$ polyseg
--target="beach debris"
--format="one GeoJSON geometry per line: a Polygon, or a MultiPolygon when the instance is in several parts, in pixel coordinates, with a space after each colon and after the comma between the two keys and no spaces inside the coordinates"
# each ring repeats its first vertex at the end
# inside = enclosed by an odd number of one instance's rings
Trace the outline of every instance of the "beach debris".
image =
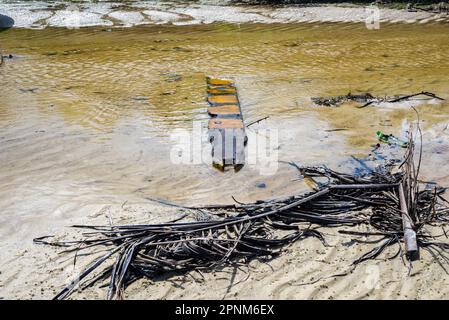
{"type": "Polygon", "coordinates": [[[174,73],[163,73],[162,76],[164,76],[166,82],[177,82],[182,80],[183,79],[182,75],[174,73]]]}
{"type": "Polygon", "coordinates": [[[439,4],[434,7],[435,11],[439,12],[437,13],[441,13],[445,12],[447,15],[449,12],[449,4],[446,2],[440,2],[439,4]]]}
{"type": "Polygon", "coordinates": [[[326,129],[323,131],[328,132],[337,132],[350,130],[347,128],[336,128],[334,129],[326,129]]]}
{"type": "Polygon", "coordinates": [[[173,48],[174,51],[183,52],[193,52],[193,50],[192,49],[176,46],[174,47],[173,48]]]}
{"type": "Polygon", "coordinates": [[[444,13],[449,14],[449,4],[446,2],[438,2],[440,3],[429,4],[425,5],[425,4],[415,4],[413,9],[418,10],[429,12],[433,13],[440,14],[444,13]]]}
{"type": "Polygon", "coordinates": [[[1,66],[4,62],[4,60],[9,59],[13,59],[13,55],[11,54],[6,55],[2,55],[0,51],[0,64],[1,66]]]}
{"type": "Polygon", "coordinates": [[[422,91],[418,93],[407,95],[398,96],[381,98],[378,97],[367,102],[359,107],[359,108],[363,108],[368,106],[374,103],[374,104],[383,102],[394,103],[410,99],[411,98],[416,97],[422,95],[435,99],[442,101],[446,99],[444,99],[434,94],[434,93],[422,91]]]}
{"type": "Polygon", "coordinates": [[[231,166],[236,170],[241,169],[245,162],[245,154],[244,150],[247,139],[243,122],[241,110],[236,88],[233,80],[206,77],[207,87],[207,100],[209,104],[208,113],[211,117],[208,123],[209,139],[212,145],[212,161],[214,166],[222,170],[231,166]]]}
{"type": "Polygon", "coordinates": [[[265,116],[265,117],[259,119],[251,122],[247,125],[246,126],[247,128],[253,125],[269,118],[269,116],[265,116]]]}
{"type": "Polygon", "coordinates": [[[301,166],[291,163],[303,177],[313,181],[316,187],[311,192],[245,204],[238,201],[234,204],[193,207],[174,206],[184,210],[188,209],[197,213],[181,220],[158,224],[96,225],[77,225],[73,227],[84,231],[78,240],[53,240],[51,235],[34,239],[35,243],[64,247],[64,253],[73,253],[77,256],[93,255],[96,259],[80,273],[78,277],[58,293],[54,299],[67,299],[76,289],[85,290],[95,284],[107,286],[107,299],[123,299],[126,286],[143,276],[156,281],[162,276],[186,273],[195,270],[202,271],[213,271],[225,266],[246,265],[252,259],[271,259],[282,253],[286,246],[306,238],[315,238],[326,246],[325,234],[319,230],[323,227],[339,227],[338,232],[352,238],[351,243],[362,246],[370,242],[369,249],[351,264],[350,269],[365,261],[380,257],[388,247],[397,246],[399,251],[392,257],[386,257],[387,260],[406,257],[411,262],[419,258],[420,250],[428,251],[443,269],[448,262],[449,244],[437,240],[445,235],[431,233],[426,227],[440,225],[443,229],[449,222],[449,203],[442,197],[445,189],[436,185],[423,184],[418,178],[421,159],[414,161],[415,147],[413,136],[410,132],[407,148],[399,165],[393,166],[388,160],[385,165],[358,176],[333,170],[325,166],[301,166]],[[98,249],[102,249],[102,255],[98,256],[98,249]],[[360,225],[366,226],[361,232],[360,225]]]}
{"type": "Polygon", "coordinates": [[[411,12],[417,12],[417,10],[415,6],[415,3],[407,3],[406,8],[405,7],[406,11],[411,12]]]}
{"type": "Polygon", "coordinates": [[[22,93],[36,93],[36,91],[40,88],[35,87],[33,88],[19,88],[19,91],[22,93]]]}
{"type": "Polygon", "coordinates": [[[389,97],[376,97],[369,93],[359,94],[354,95],[350,93],[346,95],[342,96],[326,97],[315,97],[311,99],[316,105],[321,106],[333,107],[337,107],[344,103],[349,101],[353,101],[363,103],[363,104],[357,108],[363,108],[373,104],[377,104],[383,102],[394,103],[410,99],[421,95],[425,96],[442,101],[446,100],[430,92],[423,91],[418,93],[407,95],[400,95],[389,97]]]}
{"type": "Polygon", "coordinates": [[[313,102],[317,105],[322,106],[338,106],[345,102],[349,101],[364,102],[368,100],[370,100],[376,98],[369,93],[359,94],[354,95],[350,93],[346,95],[329,97],[319,97],[311,98],[313,102]]]}
{"type": "Polygon", "coordinates": [[[418,93],[409,95],[401,96],[394,98],[386,102],[395,103],[393,102],[398,102],[404,100],[411,99],[409,98],[415,97],[421,95],[427,96],[442,101],[446,99],[444,99],[435,95],[434,93],[422,91],[418,93]]]}
{"type": "Polygon", "coordinates": [[[396,137],[391,134],[383,134],[379,129],[376,133],[376,134],[378,137],[379,141],[393,145],[399,146],[403,148],[406,148],[408,145],[408,141],[405,141],[400,139],[396,137]]]}
{"type": "Polygon", "coordinates": [[[172,95],[176,93],[176,90],[171,90],[167,91],[164,91],[160,93],[160,95],[165,96],[172,95]]]}

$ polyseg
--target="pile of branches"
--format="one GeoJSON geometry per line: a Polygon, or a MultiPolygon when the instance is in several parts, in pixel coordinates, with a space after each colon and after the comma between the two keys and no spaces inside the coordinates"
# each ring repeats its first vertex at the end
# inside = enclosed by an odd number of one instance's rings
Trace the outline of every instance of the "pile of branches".
{"type": "Polygon", "coordinates": [[[338,231],[357,239],[361,236],[374,237],[369,243],[377,243],[375,248],[368,251],[353,262],[354,266],[364,261],[378,257],[388,246],[397,245],[399,249],[395,257],[406,257],[410,260],[417,259],[420,249],[428,250],[442,264],[449,262],[446,254],[449,246],[427,232],[424,227],[430,225],[447,224],[449,211],[442,196],[444,189],[437,186],[423,189],[418,179],[420,159],[416,165],[413,159],[414,143],[410,137],[408,149],[400,166],[390,164],[363,176],[356,176],[332,170],[324,166],[316,167],[296,167],[304,177],[313,181],[316,190],[308,193],[248,204],[241,203],[190,208],[213,218],[193,221],[130,225],[79,225],[74,227],[85,230],[81,240],[65,241],[52,241],[50,236],[35,239],[35,243],[66,247],[64,252],[76,252],[76,254],[93,255],[98,248],[105,249],[107,253],[97,258],[72,282],[56,295],[55,299],[65,299],[78,288],[83,290],[97,283],[108,285],[107,299],[123,299],[125,287],[141,277],[154,278],[189,272],[195,270],[212,271],[225,266],[246,264],[252,259],[270,259],[280,254],[285,247],[294,242],[310,237],[316,238],[326,246],[325,236],[320,232],[320,227],[340,227],[338,231]],[[369,232],[361,232],[351,227],[367,225],[369,232]]]}
{"type": "Polygon", "coordinates": [[[423,91],[418,93],[407,95],[402,95],[390,97],[376,97],[369,93],[357,94],[356,95],[349,93],[346,95],[341,96],[325,97],[316,97],[310,98],[317,106],[337,107],[346,102],[350,101],[354,101],[363,104],[358,108],[363,108],[373,104],[385,102],[392,103],[403,101],[419,96],[425,96],[442,101],[444,99],[430,92],[423,91]]]}
{"type": "Polygon", "coordinates": [[[345,102],[351,101],[362,102],[370,101],[374,99],[375,99],[375,97],[369,93],[360,94],[354,95],[350,93],[346,94],[348,95],[333,96],[329,97],[312,97],[311,99],[316,105],[323,106],[338,106],[345,102]]]}

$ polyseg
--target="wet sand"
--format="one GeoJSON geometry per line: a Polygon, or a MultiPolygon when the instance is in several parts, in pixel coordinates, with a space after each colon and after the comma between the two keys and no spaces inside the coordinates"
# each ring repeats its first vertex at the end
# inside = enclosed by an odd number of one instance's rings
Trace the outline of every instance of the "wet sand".
{"type": "MultiPolygon", "coordinates": [[[[253,127],[253,132],[272,127],[279,130],[278,160],[295,161],[300,164],[324,164],[340,170],[351,170],[356,165],[349,156],[366,154],[376,142],[375,131],[379,129],[400,136],[416,117],[408,103],[359,109],[352,103],[336,108],[316,107],[311,102],[310,97],[362,92],[383,95],[429,91],[448,99],[449,46],[447,41],[448,27],[445,23],[411,24],[387,24],[373,33],[362,24],[216,24],[178,26],[166,25],[105,29],[101,27],[76,29],[48,28],[42,30],[14,29],[1,33],[3,52],[15,54],[0,69],[3,84],[0,88],[0,213],[0,298],[50,298],[90,261],[80,256],[75,269],[69,255],[58,255],[58,249],[33,244],[31,239],[44,235],[77,236],[68,226],[73,224],[122,223],[166,221],[181,214],[172,208],[156,204],[146,198],[157,198],[187,204],[231,203],[233,195],[244,202],[301,192],[308,189],[293,168],[280,163],[275,175],[261,175],[262,164],[247,165],[239,173],[215,171],[207,161],[194,165],[177,165],[170,162],[171,134],[177,129],[191,130],[195,119],[204,127],[207,120],[204,75],[232,76],[238,85],[244,117],[248,122],[267,116],[267,120],[253,127]],[[263,181],[267,188],[256,187],[263,181]]],[[[145,279],[130,286],[125,294],[127,299],[152,298],[311,298],[362,298],[449,298],[448,276],[425,251],[410,273],[399,259],[392,261],[377,260],[361,265],[346,277],[318,280],[349,269],[349,264],[369,248],[350,243],[334,229],[327,229],[328,239],[336,247],[323,247],[318,240],[308,239],[294,244],[280,257],[266,263],[253,261],[247,270],[226,270],[202,275],[194,273],[153,283],[145,279]]],[[[448,100],[441,103],[429,101],[418,106],[424,132],[424,155],[421,178],[449,186],[448,100]]],[[[76,298],[106,298],[104,289],[93,288],[72,296],[76,298]]],[[[201,145],[207,151],[209,144],[205,139],[201,145]]]]}

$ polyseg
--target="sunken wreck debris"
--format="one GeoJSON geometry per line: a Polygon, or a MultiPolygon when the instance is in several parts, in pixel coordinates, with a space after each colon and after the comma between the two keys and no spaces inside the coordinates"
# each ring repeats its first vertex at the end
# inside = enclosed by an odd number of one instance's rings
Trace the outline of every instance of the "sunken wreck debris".
{"type": "Polygon", "coordinates": [[[52,240],[51,235],[34,239],[35,243],[64,247],[64,252],[79,255],[90,255],[97,257],[76,278],[56,295],[54,299],[66,299],[77,289],[84,290],[96,284],[108,287],[106,296],[110,299],[123,299],[126,287],[137,279],[145,277],[154,280],[167,276],[195,271],[213,271],[225,266],[246,264],[253,259],[270,259],[280,254],[286,246],[306,238],[315,238],[327,246],[325,234],[320,231],[322,227],[338,227],[338,232],[352,238],[357,245],[368,247],[362,255],[350,265],[351,270],[364,261],[385,256],[385,249],[396,245],[399,251],[393,256],[386,256],[387,260],[406,257],[410,262],[419,258],[420,250],[427,250],[442,267],[449,262],[449,246],[438,239],[445,235],[431,233],[428,228],[437,226],[444,227],[449,223],[449,202],[442,197],[445,189],[434,184],[430,187],[419,179],[421,156],[415,161],[414,141],[411,134],[404,157],[397,164],[387,161],[373,171],[360,175],[338,172],[324,166],[304,167],[291,163],[303,177],[313,181],[316,186],[312,192],[253,203],[196,207],[183,207],[194,212],[206,213],[213,218],[206,220],[186,219],[157,224],[101,225],[78,225],[73,227],[84,230],[80,239],[64,241],[52,240]],[[102,256],[95,255],[100,248],[102,256]],[[363,241],[359,237],[366,237],[363,241]]]}
{"type": "Polygon", "coordinates": [[[245,147],[247,140],[241,109],[235,85],[232,80],[206,77],[207,85],[207,100],[209,104],[208,113],[211,117],[208,123],[209,139],[212,145],[212,161],[214,166],[222,170],[228,167],[234,167],[235,170],[239,170],[245,163],[245,147]]]}

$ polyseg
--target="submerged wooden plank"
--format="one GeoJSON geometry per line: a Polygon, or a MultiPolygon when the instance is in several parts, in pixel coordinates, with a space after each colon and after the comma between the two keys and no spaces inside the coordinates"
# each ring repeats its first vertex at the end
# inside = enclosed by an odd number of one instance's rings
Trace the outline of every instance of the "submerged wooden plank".
{"type": "Polygon", "coordinates": [[[221,169],[224,169],[228,166],[233,166],[236,168],[243,166],[245,162],[244,146],[246,140],[246,136],[244,128],[222,128],[218,129],[212,127],[209,131],[209,137],[212,144],[212,157],[213,165],[221,169]]]}
{"type": "Polygon", "coordinates": [[[232,80],[207,77],[207,100],[210,106],[208,110],[209,115],[214,117],[208,121],[209,137],[212,144],[212,153],[213,165],[222,169],[228,166],[232,166],[236,169],[240,168],[244,165],[245,159],[244,149],[247,139],[239,101],[236,88],[232,80]]]}
{"type": "Polygon", "coordinates": [[[228,79],[222,79],[218,78],[206,77],[207,84],[214,85],[233,85],[234,82],[232,80],[228,79]]]}
{"type": "Polygon", "coordinates": [[[215,118],[210,120],[209,119],[208,128],[211,129],[243,129],[244,125],[243,126],[243,121],[240,119],[235,119],[219,118],[215,118]]]}
{"type": "Polygon", "coordinates": [[[224,87],[222,86],[209,86],[207,90],[208,94],[213,95],[232,94],[236,94],[237,92],[235,87],[231,86],[224,87]]]}
{"type": "Polygon", "coordinates": [[[212,106],[216,106],[230,104],[239,104],[238,99],[236,95],[212,95],[208,97],[208,101],[212,106]]]}
{"type": "Polygon", "coordinates": [[[216,117],[231,115],[236,117],[240,117],[241,113],[240,112],[240,107],[237,105],[225,105],[223,106],[209,107],[208,110],[209,115],[214,116],[218,116],[216,117]]]}

